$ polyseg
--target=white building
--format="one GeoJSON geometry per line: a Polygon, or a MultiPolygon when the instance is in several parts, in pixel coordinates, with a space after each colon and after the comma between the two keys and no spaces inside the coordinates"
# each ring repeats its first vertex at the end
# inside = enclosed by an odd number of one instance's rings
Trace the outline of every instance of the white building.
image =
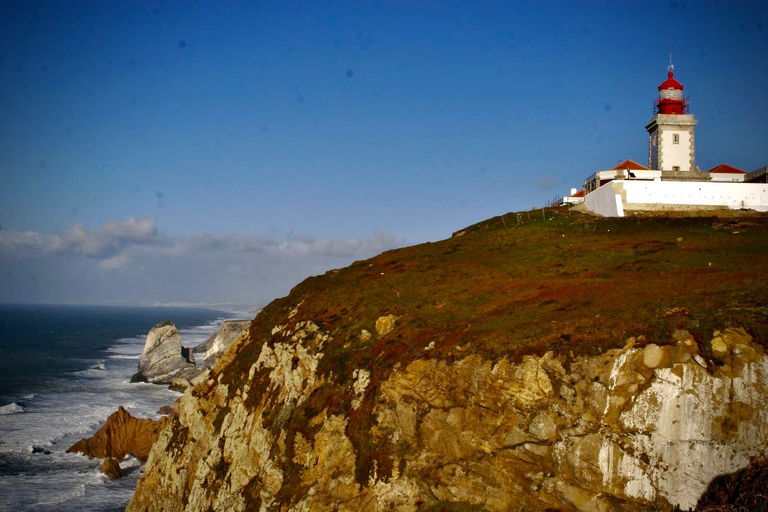
{"type": "Polygon", "coordinates": [[[649,136],[649,166],[645,167],[631,160],[627,160],[608,170],[596,172],[585,180],[583,190],[562,198],[565,204],[583,202],[587,210],[605,216],[624,216],[626,211],[637,211],[701,210],[723,208],[768,211],[768,187],[765,168],[750,174],[725,163],[702,173],[695,164],[695,148],[694,129],[698,121],[688,111],[688,100],[683,97],[683,87],[669,71],[667,80],[658,87],[659,97],[654,104],[654,116],[646,126],[649,136]]]}

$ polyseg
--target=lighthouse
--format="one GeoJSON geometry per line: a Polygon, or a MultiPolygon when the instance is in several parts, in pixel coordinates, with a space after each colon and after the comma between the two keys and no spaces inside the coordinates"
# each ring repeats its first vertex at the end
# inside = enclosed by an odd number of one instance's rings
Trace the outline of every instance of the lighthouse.
{"type": "Polygon", "coordinates": [[[673,66],[669,64],[668,79],[658,87],[659,97],[654,103],[654,116],[646,126],[649,136],[649,168],[664,171],[696,171],[695,161],[694,128],[698,122],[690,112],[687,99],[683,95],[683,85],[674,78],[673,66]]]}
{"type": "Polygon", "coordinates": [[[654,115],[646,126],[649,137],[648,155],[649,169],[631,160],[626,160],[610,169],[597,171],[584,180],[584,188],[578,193],[573,189],[570,196],[563,197],[561,204],[583,205],[586,211],[609,217],[623,217],[627,211],[703,211],[715,208],[748,209],[768,213],[768,166],[749,173],[728,164],[722,164],[702,173],[695,164],[694,129],[698,122],[689,111],[688,99],[683,96],[684,86],[675,79],[671,56],[667,79],[658,88],[659,94],[654,103],[654,115]]]}

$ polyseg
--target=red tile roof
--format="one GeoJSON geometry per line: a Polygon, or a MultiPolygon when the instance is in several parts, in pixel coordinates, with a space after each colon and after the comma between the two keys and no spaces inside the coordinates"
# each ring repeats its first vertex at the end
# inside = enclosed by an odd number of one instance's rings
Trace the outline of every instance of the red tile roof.
{"type": "Polygon", "coordinates": [[[713,173],[739,174],[747,174],[747,172],[727,164],[723,163],[709,170],[708,172],[713,173]]]}
{"type": "Polygon", "coordinates": [[[571,195],[570,197],[574,197],[576,198],[585,196],[585,189],[581,189],[576,193],[571,195]]]}
{"type": "Polygon", "coordinates": [[[649,170],[648,168],[630,159],[627,159],[610,170],[649,170]]]}

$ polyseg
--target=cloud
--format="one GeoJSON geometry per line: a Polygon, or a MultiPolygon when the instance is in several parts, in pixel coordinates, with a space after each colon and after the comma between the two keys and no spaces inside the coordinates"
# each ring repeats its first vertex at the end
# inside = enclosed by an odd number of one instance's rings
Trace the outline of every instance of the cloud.
{"type": "Polygon", "coordinates": [[[98,267],[106,270],[120,268],[128,262],[129,256],[139,256],[164,255],[170,257],[179,257],[190,254],[267,255],[290,258],[323,256],[338,257],[357,257],[368,256],[394,247],[403,245],[403,241],[382,232],[375,232],[373,238],[339,240],[327,238],[316,239],[312,237],[299,235],[282,240],[271,237],[250,235],[242,236],[208,234],[178,237],[162,236],[157,233],[156,218],[137,219],[130,217],[123,222],[108,221],[100,229],[88,230],[81,224],[73,225],[68,231],[51,235],[45,235],[33,232],[0,231],[0,250],[22,257],[36,257],[56,255],[78,255],[101,260],[98,267]]]}
{"type": "Polygon", "coordinates": [[[124,253],[122,253],[107,259],[100,261],[97,266],[100,270],[109,271],[118,269],[125,266],[129,263],[130,259],[128,255],[124,253]]]}
{"type": "Polygon", "coordinates": [[[360,239],[335,240],[330,238],[316,239],[309,237],[293,237],[284,241],[269,240],[263,241],[260,247],[264,251],[275,255],[298,256],[304,257],[318,255],[338,257],[366,257],[404,244],[402,240],[398,240],[393,236],[377,231],[372,238],[360,239]]]}
{"type": "Polygon", "coordinates": [[[0,301],[149,301],[184,301],[265,303],[286,293],[302,279],[405,245],[405,241],[380,231],[367,238],[333,239],[298,235],[282,238],[253,235],[226,235],[206,234],[183,236],[171,236],[159,233],[155,218],[138,219],[130,218],[120,222],[108,222],[98,229],[88,230],[77,224],[66,232],[48,235],[31,232],[0,231],[0,270],[0,301]]]}
{"type": "Polygon", "coordinates": [[[253,257],[282,257],[295,258],[318,257],[367,257],[389,249],[403,245],[404,241],[377,230],[372,238],[339,240],[328,238],[317,239],[309,236],[293,236],[284,240],[263,236],[240,236],[207,234],[181,237],[167,237],[159,244],[141,249],[142,254],[163,254],[176,257],[192,254],[207,255],[224,254],[234,257],[249,255],[253,257]]]}
{"type": "Polygon", "coordinates": [[[8,253],[31,257],[50,255],[74,254],[98,259],[115,257],[126,247],[133,245],[155,244],[160,242],[156,225],[156,218],[151,217],[140,219],[130,217],[122,222],[108,221],[100,229],[88,230],[81,224],[73,225],[69,231],[48,235],[31,232],[0,231],[0,249],[8,253]]]}

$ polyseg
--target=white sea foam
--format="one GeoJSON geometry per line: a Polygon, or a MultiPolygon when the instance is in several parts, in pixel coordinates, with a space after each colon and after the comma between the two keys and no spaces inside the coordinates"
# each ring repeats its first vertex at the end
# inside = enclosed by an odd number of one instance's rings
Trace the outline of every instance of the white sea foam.
{"type": "Polygon", "coordinates": [[[17,403],[14,402],[0,407],[0,415],[6,415],[20,413],[24,412],[24,408],[17,403]]]}
{"type": "Polygon", "coordinates": [[[144,339],[128,339],[126,340],[120,340],[113,346],[106,350],[113,354],[136,355],[139,355],[143,348],[145,341],[144,339]]]}
{"type": "Polygon", "coordinates": [[[194,347],[206,341],[209,337],[215,333],[223,319],[219,319],[206,325],[205,325],[182,329],[179,332],[181,340],[181,343],[185,348],[194,347]]]}

